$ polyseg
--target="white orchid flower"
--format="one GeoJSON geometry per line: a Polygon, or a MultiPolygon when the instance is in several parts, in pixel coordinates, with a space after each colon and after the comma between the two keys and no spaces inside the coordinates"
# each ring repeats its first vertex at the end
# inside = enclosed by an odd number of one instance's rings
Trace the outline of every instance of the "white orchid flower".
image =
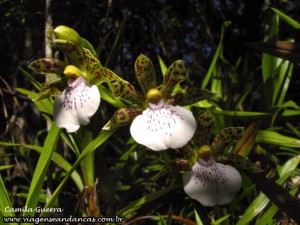
{"type": "Polygon", "coordinates": [[[100,104],[100,94],[98,89],[96,85],[92,85],[88,84],[88,81],[82,76],[77,77],[79,78],[73,79],[68,79],[68,87],[63,91],[61,95],[57,95],[55,98],[54,107],[54,112],[53,114],[55,123],[61,128],[65,128],[69,133],[77,131],[81,125],[86,125],[90,122],[90,118],[94,115],[98,108],[100,104]]]}
{"type": "Polygon", "coordinates": [[[196,121],[191,111],[188,110],[183,107],[179,106],[174,106],[166,104],[161,97],[160,91],[156,89],[151,89],[147,95],[149,103],[148,108],[143,111],[143,113],[135,118],[132,123],[130,129],[131,134],[135,141],[151,149],[156,151],[165,150],[169,148],[179,148],[184,146],[193,136],[196,129],[196,121]]]}
{"type": "MultiPolygon", "coordinates": [[[[224,165],[224,164],[215,162],[207,152],[202,155],[203,157],[200,156],[197,161],[192,168],[192,170],[185,173],[183,175],[184,190],[188,196],[200,202],[204,206],[209,206],[222,205],[230,203],[234,198],[237,193],[240,189],[242,185],[242,179],[240,174],[237,169],[229,165],[224,165]]],[[[205,148],[211,148],[208,146],[202,146],[205,148]]]]}

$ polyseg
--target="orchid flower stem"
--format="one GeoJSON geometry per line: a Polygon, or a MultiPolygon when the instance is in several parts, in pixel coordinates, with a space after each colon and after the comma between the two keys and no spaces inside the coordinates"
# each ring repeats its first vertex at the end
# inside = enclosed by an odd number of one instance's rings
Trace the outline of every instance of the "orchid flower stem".
{"type": "Polygon", "coordinates": [[[83,175],[84,181],[85,186],[88,186],[93,187],[94,185],[95,179],[94,162],[94,152],[90,152],[92,153],[87,154],[85,158],[83,159],[81,163],[81,167],[83,175]]]}

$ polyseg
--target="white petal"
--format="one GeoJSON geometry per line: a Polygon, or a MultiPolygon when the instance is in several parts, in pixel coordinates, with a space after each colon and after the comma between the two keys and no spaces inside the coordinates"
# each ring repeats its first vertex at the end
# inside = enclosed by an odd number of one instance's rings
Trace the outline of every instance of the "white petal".
{"type": "Polygon", "coordinates": [[[184,189],[187,194],[192,198],[200,202],[203,206],[207,206],[222,205],[230,203],[240,189],[242,184],[242,179],[240,174],[233,166],[225,165],[220,163],[216,163],[212,160],[207,161],[201,159],[193,166],[192,171],[186,172],[183,176],[184,189]]]}
{"type": "Polygon", "coordinates": [[[80,77],[75,80],[68,80],[69,87],[66,88],[61,95],[56,96],[54,106],[54,119],[57,125],[61,128],[66,128],[67,132],[74,132],[79,129],[80,125],[86,125],[90,122],[90,117],[94,115],[98,108],[100,103],[100,94],[98,89],[96,85],[89,85],[84,77],[80,77]]]}
{"type": "Polygon", "coordinates": [[[184,146],[193,136],[196,128],[196,121],[191,111],[179,106],[174,107],[166,104],[161,100],[158,104],[149,104],[149,108],[143,111],[143,114],[136,117],[132,123],[130,129],[131,134],[135,141],[141,144],[146,146],[151,149],[156,151],[165,150],[169,148],[180,148],[184,146]]]}

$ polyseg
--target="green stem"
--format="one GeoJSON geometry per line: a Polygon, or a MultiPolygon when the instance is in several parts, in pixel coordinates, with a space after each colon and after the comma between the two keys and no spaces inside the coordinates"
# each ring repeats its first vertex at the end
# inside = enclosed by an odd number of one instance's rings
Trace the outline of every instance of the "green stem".
{"type": "Polygon", "coordinates": [[[94,162],[94,152],[90,152],[92,153],[87,154],[85,158],[83,159],[81,163],[81,167],[84,179],[84,185],[87,186],[94,186],[95,179],[94,162]]]}
{"type": "MultiPolygon", "coordinates": [[[[72,167],[68,172],[65,177],[54,192],[49,200],[44,207],[44,209],[53,207],[62,189],[66,183],[73,172],[77,167],[83,160],[87,155],[93,152],[107,140],[117,129],[113,130],[107,131],[102,131],[98,136],[90,142],[82,152],[72,167]]],[[[47,216],[49,212],[43,211],[40,216],[47,216]]]]}

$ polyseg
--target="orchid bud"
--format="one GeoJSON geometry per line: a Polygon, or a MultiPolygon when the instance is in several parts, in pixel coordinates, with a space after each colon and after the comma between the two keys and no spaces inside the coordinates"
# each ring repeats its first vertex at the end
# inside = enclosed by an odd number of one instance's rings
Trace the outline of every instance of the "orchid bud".
{"type": "Polygon", "coordinates": [[[59,39],[66,40],[72,42],[78,46],[81,47],[83,47],[83,42],[81,37],[75,30],[71,28],[66,26],[60,25],[61,26],[57,26],[53,31],[54,33],[56,38],[59,39]]]}

